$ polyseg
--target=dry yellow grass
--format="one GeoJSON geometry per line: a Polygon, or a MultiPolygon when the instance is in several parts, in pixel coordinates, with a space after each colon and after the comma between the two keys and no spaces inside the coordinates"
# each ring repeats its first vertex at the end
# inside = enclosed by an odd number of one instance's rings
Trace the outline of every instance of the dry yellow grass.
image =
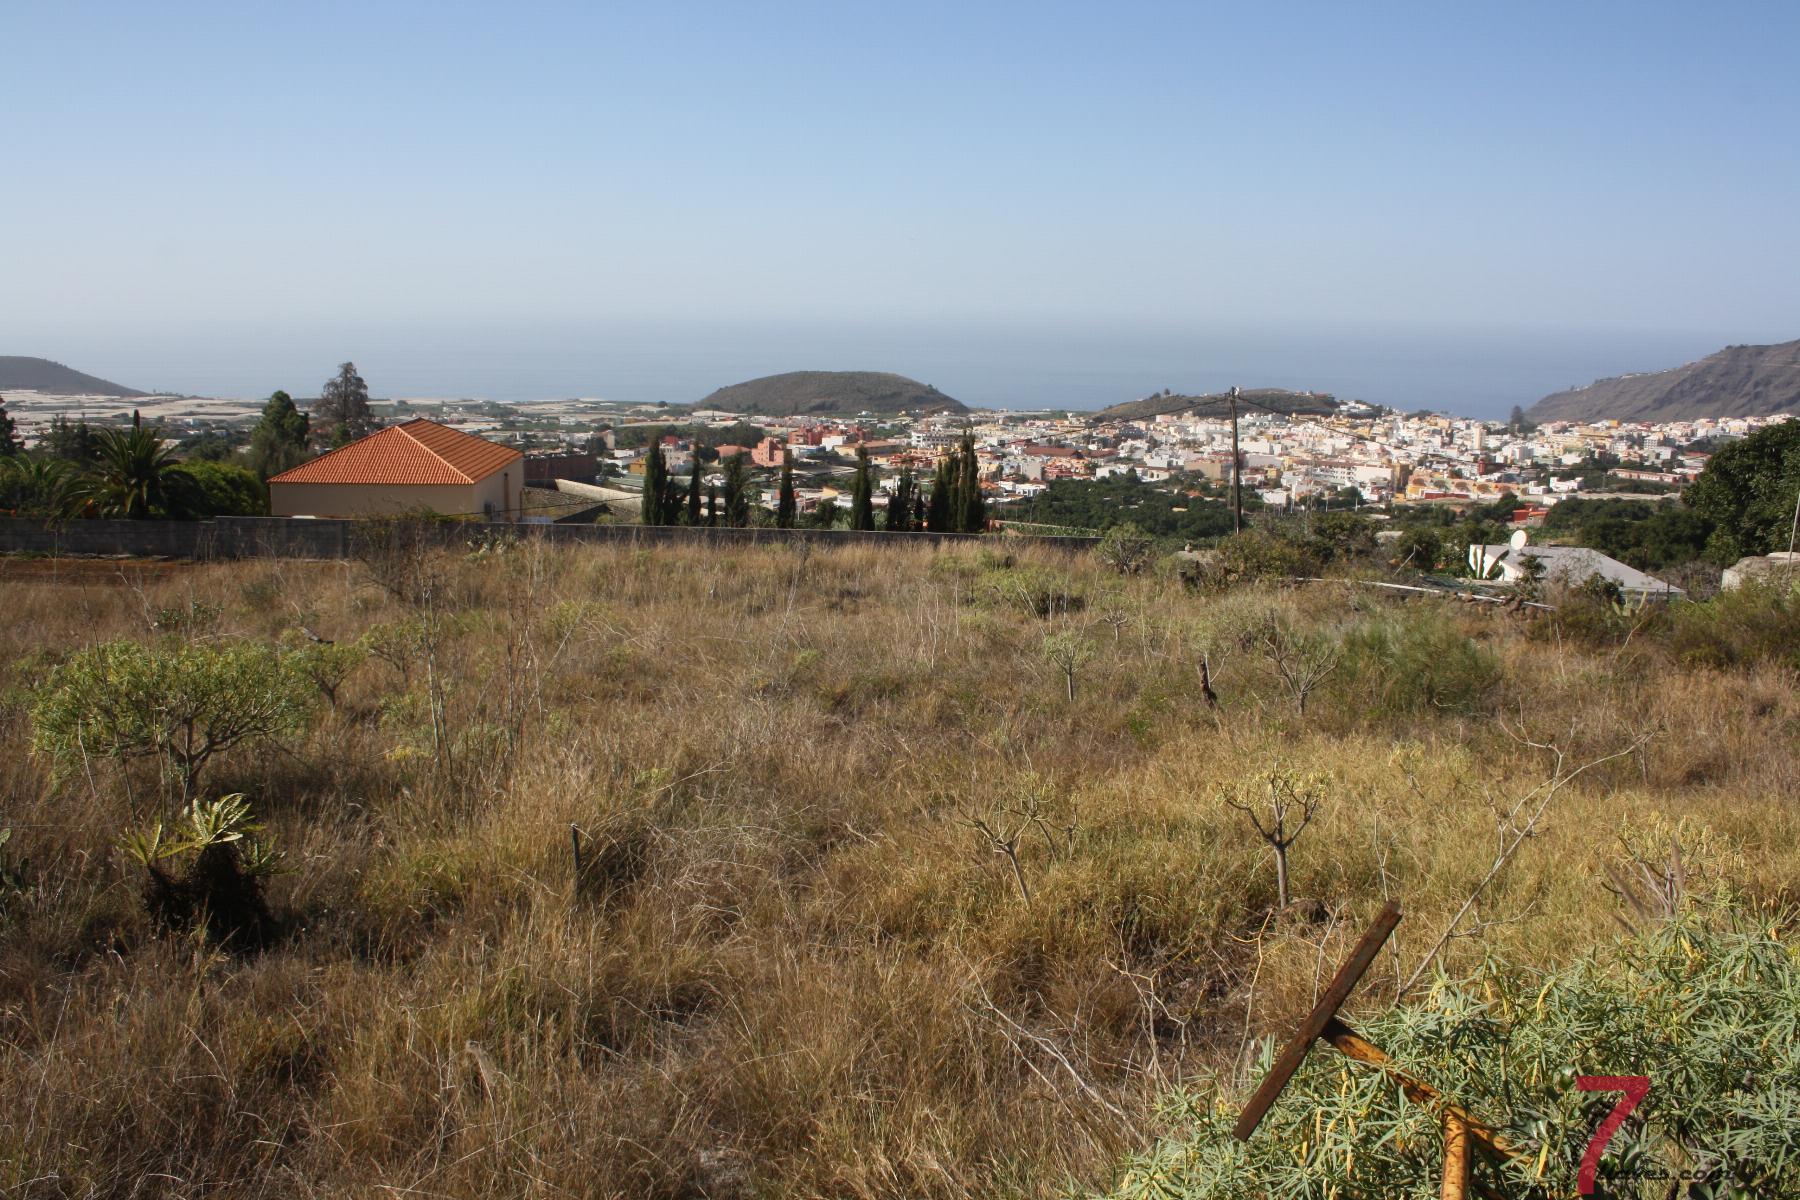
{"type": "Polygon", "coordinates": [[[29,703],[46,670],[77,647],[107,638],[278,638],[300,625],[342,642],[412,615],[354,564],[263,562],[59,581],[1,562],[1,820],[26,887],[0,904],[0,1191],[10,1196],[1051,1196],[1073,1181],[1101,1182],[1117,1154],[1149,1136],[1155,1096],[1184,1071],[1239,1059],[1248,1037],[1291,1021],[1384,894],[1405,903],[1398,955],[1370,978],[1362,1003],[1385,1003],[1492,863],[1500,808],[1544,782],[1550,759],[1518,739],[1556,742],[1574,765],[1650,740],[1570,784],[1446,950],[1452,963],[1495,947],[1543,961],[1606,937],[1621,907],[1601,881],[1626,832],[1659,846],[1679,827],[1697,879],[1726,881],[1753,904],[1780,900],[1800,861],[1796,681],[1782,667],[1688,668],[1652,638],[1593,649],[1536,636],[1511,614],[1376,598],[1345,585],[1200,597],[1159,578],[1114,579],[1086,560],[1000,549],[540,549],[530,546],[436,562],[452,584],[441,655],[452,766],[437,766],[423,670],[369,660],[304,739],[235,752],[209,770],[208,792],[245,791],[289,856],[269,895],[288,932],[272,949],[239,957],[151,927],[117,837],[131,820],[118,772],[106,763],[57,779],[30,751],[29,703]],[[1276,767],[1320,778],[1327,802],[1293,850],[1295,904],[1276,913],[1267,852],[1218,792],[1276,767]],[[1272,615],[1304,635],[1393,634],[1347,656],[1299,715],[1267,659],[1243,643],[1272,615]],[[1044,816],[1016,846],[1031,903],[971,818],[1006,833],[1028,803],[1044,816]],[[1065,628],[1092,642],[1073,704],[1042,642],[1065,628]],[[1043,619],[1018,597],[1052,579],[1087,597],[1082,611],[1043,619]],[[1195,663],[1210,649],[1223,709],[1204,704],[1195,663]],[[574,877],[569,826],[585,830],[588,879],[574,877]]]}

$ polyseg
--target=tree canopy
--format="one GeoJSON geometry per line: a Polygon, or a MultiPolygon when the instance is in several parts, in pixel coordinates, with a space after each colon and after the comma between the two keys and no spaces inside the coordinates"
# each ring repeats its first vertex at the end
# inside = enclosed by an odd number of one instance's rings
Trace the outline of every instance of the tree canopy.
{"type": "Polygon", "coordinates": [[[251,435],[249,458],[252,469],[263,479],[290,469],[307,459],[311,418],[299,410],[287,392],[278,390],[270,396],[251,435]]]}
{"type": "MultiPolygon", "coordinates": [[[[1211,539],[1230,533],[1233,525],[1230,505],[1220,501],[1191,496],[1121,475],[1101,480],[1060,480],[1050,483],[1046,490],[1021,504],[1007,507],[1006,514],[1022,521],[1103,531],[1115,524],[1132,523],[1152,536],[1191,539],[1211,539]]],[[[1253,495],[1245,495],[1246,512],[1261,508],[1261,502],[1253,495]]]]}
{"type": "Polygon", "coordinates": [[[1586,500],[1571,498],[1554,505],[1544,523],[1544,533],[1594,549],[1642,570],[1652,570],[1694,561],[1704,556],[1714,523],[1678,502],[1607,499],[1586,500]]]}
{"type": "Polygon", "coordinates": [[[1715,562],[1726,565],[1741,557],[1787,550],[1800,493],[1800,419],[1769,426],[1719,449],[1683,495],[1688,508],[1715,525],[1707,544],[1707,556],[1715,562]]]}
{"type": "Polygon", "coordinates": [[[346,362],[341,364],[337,374],[325,384],[314,410],[319,419],[320,431],[328,436],[333,445],[342,445],[368,435],[377,427],[370,405],[367,384],[358,373],[354,363],[346,362]]]}
{"type": "Polygon", "coordinates": [[[6,411],[4,397],[0,397],[0,457],[13,457],[23,452],[23,443],[17,432],[16,424],[13,417],[6,411]]]}

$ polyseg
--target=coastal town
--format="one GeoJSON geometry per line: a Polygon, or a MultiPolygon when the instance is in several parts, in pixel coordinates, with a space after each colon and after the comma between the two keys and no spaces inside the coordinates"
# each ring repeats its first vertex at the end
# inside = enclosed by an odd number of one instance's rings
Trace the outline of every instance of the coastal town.
{"type": "MultiPolygon", "coordinates": [[[[1102,412],[1035,411],[780,417],[589,399],[509,403],[472,400],[376,400],[373,412],[387,424],[419,417],[522,451],[526,485],[563,491],[572,509],[579,500],[611,501],[620,512],[634,506],[653,444],[671,475],[689,476],[697,455],[711,485],[724,460],[743,454],[771,508],[777,501],[773,475],[790,455],[800,480],[796,501],[803,515],[846,495],[859,452],[867,454],[878,483],[873,506],[882,508],[904,470],[924,476],[967,435],[974,443],[982,491],[993,519],[1003,522],[1058,481],[1135,480],[1180,497],[1222,496],[1230,484],[1234,423],[1215,403],[1128,419],[1102,412]]],[[[1550,507],[1570,496],[1666,497],[1698,476],[1716,447],[1792,417],[1787,414],[1655,422],[1612,421],[1528,423],[1517,410],[1508,422],[1395,409],[1301,393],[1316,402],[1317,412],[1277,412],[1246,404],[1235,422],[1241,493],[1252,505],[1275,509],[1491,502],[1507,494],[1521,499],[1519,524],[1535,524],[1550,507]]],[[[153,420],[177,445],[243,444],[263,402],[156,396],[129,399],[8,394],[7,402],[27,446],[44,441],[59,424],[110,425],[153,420]]]]}

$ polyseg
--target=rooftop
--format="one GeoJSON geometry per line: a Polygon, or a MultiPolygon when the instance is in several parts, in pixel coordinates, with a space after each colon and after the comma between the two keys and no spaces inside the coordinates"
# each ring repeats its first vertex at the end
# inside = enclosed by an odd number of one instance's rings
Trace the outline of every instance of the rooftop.
{"type": "Polygon", "coordinates": [[[402,424],[388,427],[270,478],[270,483],[413,485],[473,484],[522,459],[520,451],[417,417],[402,424]]]}
{"type": "Polygon", "coordinates": [[[1527,557],[1539,559],[1544,569],[1544,578],[1577,585],[1597,576],[1610,580],[1624,592],[1686,595],[1683,590],[1590,548],[1531,544],[1516,548],[1509,544],[1471,546],[1471,563],[1484,562],[1490,570],[1500,566],[1519,568],[1527,557]]]}

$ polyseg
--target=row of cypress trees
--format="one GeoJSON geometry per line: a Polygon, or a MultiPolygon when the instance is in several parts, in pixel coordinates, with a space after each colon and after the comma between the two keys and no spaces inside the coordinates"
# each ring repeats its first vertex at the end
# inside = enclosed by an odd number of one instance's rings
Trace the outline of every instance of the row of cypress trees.
{"type": "Polygon", "coordinates": [[[707,489],[702,506],[702,471],[697,457],[685,489],[670,475],[662,448],[656,445],[647,454],[644,486],[640,507],[640,519],[644,525],[675,526],[723,525],[741,527],[750,525],[753,505],[753,485],[741,454],[731,456],[723,462],[723,495],[717,487],[707,489]]]}
{"type": "MultiPolygon", "coordinates": [[[[910,470],[902,470],[890,499],[884,529],[891,532],[918,531],[978,533],[986,527],[986,506],[979,487],[979,472],[972,435],[965,434],[958,446],[939,463],[928,493],[910,470]]],[[[723,511],[717,489],[710,489],[702,514],[701,470],[697,461],[684,494],[670,474],[661,447],[652,447],[647,459],[641,516],[644,525],[750,525],[753,502],[752,484],[741,454],[725,459],[723,511]]],[[[875,531],[873,471],[866,449],[859,446],[851,491],[850,526],[853,530],[875,531]]],[[[777,528],[794,528],[798,519],[792,452],[784,453],[775,515],[777,528]]]]}

